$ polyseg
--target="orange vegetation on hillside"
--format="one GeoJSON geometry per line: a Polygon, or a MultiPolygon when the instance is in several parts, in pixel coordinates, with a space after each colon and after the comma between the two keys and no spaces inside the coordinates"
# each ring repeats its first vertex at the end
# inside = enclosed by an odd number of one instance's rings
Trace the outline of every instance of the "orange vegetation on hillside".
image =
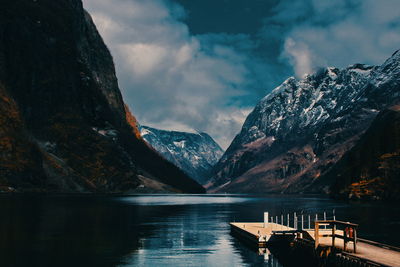
{"type": "Polygon", "coordinates": [[[141,138],[140,132],[138,128],[138,123],[136,119],[132,114],[128,106],[126,104],[124,105],[125,109],[126,119],[127,123],[131,126],[133,132],[138,139],[142,139],[141,138]]]}
{"type": "Polygon", "coordinates": [[[0,158],[1,156],[0,165],[0,186],[8,186],[10,183],[10,179],[20,173],[34,169],[36,164],[32,157],[32,154],[34,149],[33,145],[24,139],[23,124],[17,104],[13,100],[8,94],[4,87],[0,84],[0,158]]]}

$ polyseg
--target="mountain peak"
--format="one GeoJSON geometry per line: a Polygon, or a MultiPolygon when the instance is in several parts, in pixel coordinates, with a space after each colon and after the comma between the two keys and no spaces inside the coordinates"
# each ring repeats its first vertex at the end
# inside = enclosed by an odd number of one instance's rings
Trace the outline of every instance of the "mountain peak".
{"type": "Polygon", "coordinates": [[[218,144],[206,133],[192,133],[173,131],[169,131],[157,129],[146,126],[141,126],[141,134],[143,138],[147,142],[165,158],[179,167],[189,175],[200,183],[206,183],[210,174],[210,170],[218,161],[224,152],[218,144]]]}
{"type": "Polygon", "coordinates": [[[315,181],[319,177],[347,151],[353,146],[360,136],[368,127],[379,111],[387,107],[400,103],[400,74],[398,65],[400,61],[399,52],[377,67],[362,64],[355,64],[343,69],[331,67],[320,69],[314,73],[306,76],[302,79],[289,78],[260,101],[246,119],[242,129],[214,169],[213,184],[208,188],[212,191],[245,192],[301,192],[312,189],[315,181]]]}

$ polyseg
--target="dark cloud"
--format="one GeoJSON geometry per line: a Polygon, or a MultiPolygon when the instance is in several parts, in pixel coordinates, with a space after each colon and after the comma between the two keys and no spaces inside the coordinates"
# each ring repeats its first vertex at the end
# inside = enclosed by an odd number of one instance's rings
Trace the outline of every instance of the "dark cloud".
{"type": "Polygon", "coordinates": [[[347,0],[327,1],[311,0],[251,1],[227,0],[221,1],[203,0],[83,0],[114,56],[121,88],[125,99],[141,123],[159,128],[192,131],[206,131],[216,139],[223,147],[227,147],[234,136],[240,129],[245,117],[258,100],[292,74],[300,76],[320,66],[333,65],[341,67],[357,62],[379,64],[396,49],[400,42],[400,9],[398,0],[347,0]]]}
{"type": "MultiPolygon", "coordinates": [[[[400,3],[396,0],[377,1],[373,0],[355,0],[321,1],[313,0],[307,2],[307,8],[301,12],[297,11],[298,17],[295,22],[285,31],[282,58],[289,60],[297,76],[301,76],[314,70],[318,67],[329,66],[344,67],[350,64],[358,62],[370,64],[379,64],[393,52],[400,47],[400,25],[395,23],[400,19],[400,3]]],[[[287,21],[293,22],[291,14],[296,11],[288,12],[282,12],[293,9],[288,7],[293,5],[298,7],[306,1],[301,0],[285,1],[278,7],[280,11],[272,20],[277,19],[282,22],[287,21]]]]}

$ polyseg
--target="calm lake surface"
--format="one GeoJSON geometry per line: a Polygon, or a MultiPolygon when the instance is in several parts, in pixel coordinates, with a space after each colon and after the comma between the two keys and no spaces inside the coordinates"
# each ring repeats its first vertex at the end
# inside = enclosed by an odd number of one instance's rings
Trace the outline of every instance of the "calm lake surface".
{"type": "Polygon", "coordinates": [[[311,214],[327,212],[331,217],[331,211],[335,209],[337,219],[359,223],[359,235],[364,238],[399,246],[400,208],[397,203],[346,203],[318,197],[241,195],[151,195],[129,196],[20,196],[0,195],[0,266],[185,266],[282,266],[271,254],[259,255],[260,252],[247,247],[230,235],[229,221],[263,221],[263,211],[269,211],[271,215],[292,212],[311,214]]]}

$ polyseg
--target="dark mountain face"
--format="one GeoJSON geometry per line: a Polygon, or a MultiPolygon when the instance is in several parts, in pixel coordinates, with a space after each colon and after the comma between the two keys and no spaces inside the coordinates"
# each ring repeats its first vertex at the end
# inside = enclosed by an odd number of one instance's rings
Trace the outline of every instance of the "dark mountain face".
{"type": "Polygon", "coordinates": [[[357,64],[344,69],[329,68],[321,70],[300,80],[290,78],[263,99],[259,103],[245,121],[243,128],[214,169],[212,180],[207,186],[211,192],[314,192],[328,191],[330,184],[318,182],[323,175],[348,151],[352,148],[369,126],[380,110],[398,103],[400,99],[400,53],[396,52],[381,66],[375,67],[357,64]]]}
{"type": "Polygon", "coordinates": [[[52,191],[73,192],[77,191],[94,192],[120,192],[140,190],[149,191],[203,192],[203,188],[148,147],[140,137],[135,119],[125,106],[118,85],[112,58],[90,17],[84,10],[80,0],[40,1],[23,0],[11,1],[0,2],[0,106],[1,110],[0,119],[0,185],[3,191],[52,191]]]}
{"type": "Polygon", "coordinates": [[[321,180],[331,181],[333,184],[331,193],[334,197],[351,198],[400,199],[400,107],[396,106],[380,112],[373,122],[370,127],[353,148],[348,152],[342,158],[321,180]]]}
{"type": "Polygon", "coordinates": [[[218,144],[206,133],[191,133],[160,130],[145,126],[141,126],[140,129],[142,137],[146,141],[158,152],[169,161],[173,163],[194,179],[201,184],[204,184],[210,176],[212,167],[218,162],[224,152],[218,144]]]}

